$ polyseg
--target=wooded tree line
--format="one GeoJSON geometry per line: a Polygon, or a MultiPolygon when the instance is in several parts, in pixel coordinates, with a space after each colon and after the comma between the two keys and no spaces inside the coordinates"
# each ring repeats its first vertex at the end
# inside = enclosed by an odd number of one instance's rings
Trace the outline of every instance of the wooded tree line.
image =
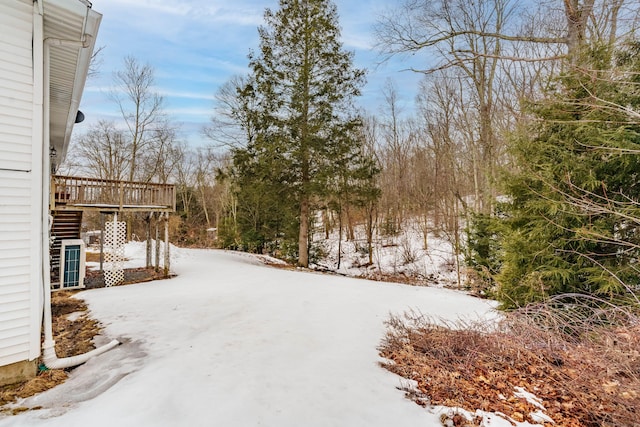
{"type": "MultiPolygon", "coordinates": [[[[437,127],[446,138],[463,144],[454,154],[462,168],[447,170],[457,176],[454,191],[467,216],[467,263],[476,270],[475,279],[509,308],[541,300],[553,294],[575,292],[638,301],[634,293],[638,278],[636,263],[638,258],[633,208],[637,205],[634,147],[638,142],[637,87],[638,42],[636,30],[639,8],[634,2],[567,1],[532,5],[506,1],[463,2],[406,1],[402,12],[381,22],[378,35],[387,54],[428,50],[438,59],[424,71],[434,83],[428,92],[431,99],[445,87],[453,88],[447,97],[429,105],[430,118],[425,129],[437,127]]],[[[427,140],[436,147],[439,139],[432,133],[427,140]]]]}
{"type": "MultiPolygon", "coordinates": [[[[117,120],[101,120],[85,132],[75,137],[68,156],[58,173],[114,180],[165,183],[174,183],[177,188],[177,207],[180,215],[171,219],[172,241],[183,244],[193,244],[205,242],[207,234],[206,230],[214,224],[224,202],[223,189],[215,185],[214,170],[224,163],[224,156],[209,148],[192,148],[178,137],[178,127],[165,112],[165,100],[155,89],[155,69],[133,57],[125,57],[120,70],[113,73],[113,84],[110,97],[120,114],[117,120]]],[[[126,214],[129,237],[145,237],[148,214],[126,214]]],[[[86,215],[90,227],[99,227],[100,219],[98,215],[86,215]]]]}
{"type": "Polygon", "coordinates": [[[561,292],[581,292],[618,297],[629,296],[638,284],[638,174],[640,53],[637,35],[639,5],[628,0],[556,0],[532,2],[505,0],[403,0],[380,20],[374,31],[381,56],[412,54],[424,57],[423,78],[415,93],[415,108],[409,110],[392,80],[383,89],[384,104],[374,112],[355,106],[366,74],[353,66],[353,55],[341,46],[338,12],[332,2],[324,0],[280,0],[279,10],[266,10],[258,51],[249,55],[249,74],[232,78],[218,91],[212,121],[204,131],[214,145],[196,150],[178,141],[176,130],[162,112],[163,99],[152,91],[153,71],[129,57],[115,79],[121,88],[114,97],[126,126],[103,121],[80,138],[78,157],[86,171],[103,178],[172,181],[178,185],[179,220],[174,220],[174,240],[187,244],[202,243],[208,227],[216,227],[221,246],[275,254],[307,265],[317,255],[313,232],[335,230],[354,240],[356,224],[365,228],[370,253],[374,234],[395,234],[410,221],[421,226],[427,248],[430,232],[447,236],[458,251],[464,251],[474,285],[496,296],[507,307],[515,307],[561,292]]]}

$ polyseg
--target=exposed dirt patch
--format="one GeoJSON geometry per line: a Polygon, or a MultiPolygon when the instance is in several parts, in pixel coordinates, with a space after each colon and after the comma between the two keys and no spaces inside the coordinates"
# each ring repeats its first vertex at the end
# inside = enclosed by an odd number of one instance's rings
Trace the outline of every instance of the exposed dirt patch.
{"type": "MultiPolygon", "coordinates": [[[[26,398],[45,391],[54,387],[62,383],[66,380],[68,375],[66,371],[62,370],[50,370],[39,372],[36,377],[26,382],[11,385],[0,388],[0,405],[5,405],[14,402],[19,399],[26,398]]],[[[18,408],[3,408],[1,410],[2,412],[14,414],[28,410],[27,408],[18,407],[18,408]]]]}
{"type": "MultiPolygon", "coordinates": [[[[167,278],[162,270],[157,271],[153,268],[133,268],[124,270],[124,282],[118,286],[133,284],[163,279],[167,278]]],[[[86,289],[91,289],[105,287],[104,277],[101,271],[88,270],[86,274],[84,282],[86,289]]]]}
{"type": "MultiPolygon", "coordinates": [[[[418,274],[404,273],[382,273],[378,271],[374,271],[358,276],[348,276],[353,278],[373,281],[377,281],[404,284],[415,286],[431,286],[439,284],[437,277],[433,275],[427,276],[418,274]]],[[[343,276],[347,275],[339,273],[327,268],[320,267],[306,268],[302,268],[284,261],[278,260],[277,261],[267,257],[256,256],[262,263],[270,267],[280,269],[294,271],[298,270],[315,272],[325,274],[343,276]]]]}
{"type": "Polygon", "coordinates": [[[100,254],[101,253],[97,252],[86,251],[85,253],[86,259],[85,257],[86,262],[100,262],[100,254]]]}
{"type": "Polygon", "coordinates": [[[431,286],[439,284],[437,277],[433,275],[429,276],[407,273],[395,273],[397,274],[388,273],[372,272],[369,274],[365,274],[357,277],[368,280],[388,282],[404,284],[415,286],[431,286]]]}
{"type": "MultiPolygon", "coordinates": [[[[56,355],[61,358],[83,354],[94,349],[93,338],[101,333],[101,328],[99,322],[91,318],[84,301],[72,296],[79,291],[55,291],[51,295],[53,336],[56,343],[56,355]]],[[[52,388],[64,382],[73,368],[65,370],[47,370],[40,359],[40,368],[36,377],[24,382],[0,387],[0,407],[19,399],[29,397],[52,388]]],[[[164,278],[163,272],[157,272],[152,268],[137,268],[135,269],[125,269],[125,281],[123,285],[150,281],[164,278]]],[[[85,285],[87,289],[105,287],[102,272],[88,270],[86,274],[85,285]]],[[[17,413],[28,409],[19,407],[17,408],[0,408],[1,412],[17,413]]]]}
{"type": "MultiPolygon", "coordinates": [[[[57,291],[52,294],[52,315],[53,333],[56,344],[56,354],[62,358],[82,354],[95,348],[93,338],[100,333],[99,323],[89,317],[86,304],[81,300],[73,297],[74,291],[57,291]]],[[[25,382],[6,386],[0,388],[0,406],[16,401],[17,399],[29,397],[59,385],[67,379],[69,370],[46,370],[40,362],[41,368],[36,377],[25,382]]],[[[8,411],[14,413],[21,412],[21,408],[13,408],[8,411]]]]}
{"type": "Polygon", "coordinates": [[[87,352],[94,349],[93,338],[100,333],[101,329],[97,321],[90,318],[87,307],[83,300],[73,297],[74,293],[70,291],[57,291],[52,294],[52,313],[53,333],[56,344],[56,354],[61,358],[73,356],[87,352]]]}

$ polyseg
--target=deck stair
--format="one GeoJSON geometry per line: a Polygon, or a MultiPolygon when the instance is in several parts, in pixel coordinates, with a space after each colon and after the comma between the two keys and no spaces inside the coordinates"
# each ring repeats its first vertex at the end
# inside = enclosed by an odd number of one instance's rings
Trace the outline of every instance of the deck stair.
{"type": "Polygon", "coordinates": [[[53,217],[53,222],[51,230],[51,236],[53,240],[50,248],[51,268],[51,282],[54,287],[59,284],[60,260],[60,252],[62,240],[71,239],[80,239],[81,226],[82,222],[82,211],[62,210],[64,211],[55,211],[52,213],[53,217]]]}

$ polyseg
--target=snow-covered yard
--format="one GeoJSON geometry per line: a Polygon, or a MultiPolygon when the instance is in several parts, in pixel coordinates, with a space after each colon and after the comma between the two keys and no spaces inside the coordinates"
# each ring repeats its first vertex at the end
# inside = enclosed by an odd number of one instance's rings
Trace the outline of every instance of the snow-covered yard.
{"type": "MultiPolygon", "coordinates": [[[[355,227],[356,240],[348,240],[343,236],[340,249],[340,267],[338,268],[339,239],[337,229],[331,232],[329,238],[325,239],[324,233],[317,232],[314,238],[316,243],[321,246],[326,256],[318,261],[315,267],[352,277],[399,277],[412,278],[423,284],[454,287],[458,285],[456,258],[452,244],[442,232],[436,233],[430,228],[425,241],[424,232],[417,220],[407,220],[396,234],[384,235],[377,231],[373,237],[372,254],[372,264],[369,263],[365,230],[363,224],[355,227]]],[[[462,255],[459,255],[458,262],[463,263],[462,255]]]]}
{"type": "Polygon", "coordinates": [[[407,286],[265,267],[253,256],[220,251],[176,249],[172,255],[176,279],[87,291],[80,294],[88,303],[94,317],[105,325],[103,341],[118,337],[124,344],[77,368],[63,385],[17,404],[42,409],[0,419],[0,426],[297,426],[441,426],[438,416],[408,400],[398,388],[402,380],[378,366],[379,356],[376,348],[385,332],[384,322],[390,314],[412,309],[449,319],[493,315],[491,303],[445,289],[407,286]]]}

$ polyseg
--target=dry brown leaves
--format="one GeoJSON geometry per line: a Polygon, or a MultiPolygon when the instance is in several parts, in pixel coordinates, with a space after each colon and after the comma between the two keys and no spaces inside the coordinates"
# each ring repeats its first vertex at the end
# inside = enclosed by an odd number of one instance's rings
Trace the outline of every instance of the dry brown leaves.
{"type": "Polygon", "coordinates": [[[61,358],[73,356],[85,353],[94,349],[93,338],[100,333],[99,323],[88,316],[87,307],[84,301],[72,297],[73,293],[66,291],[57,291],[52,294],[52,307],[53,335],[56,342],[56,354],[61,358]],[[70,317],[69,314],[77,313],[75,317],[70,317]]]}
{"type": "MultiPolygon", "coordinates": [[[[69,357],[85,353],[95,348],[93,338],[100,333],[99,323],[89,317],[86,304],[81,300],[73,297],[74,291],[55,291],[51,295],[52,311],[53,334],[56,345],[56,353],[59,358],[69,357]]],[[[0,406],[13,402],[20,398],[25,398],[52,388],[66,380],[68,371],[62,370],[44,370],[27,382],[0,387],[0,406]]],[[[125,284],[145,282],[165,278],[163,272],[157,272],[151,268],[125,269],[125,284]]],[[[88,280],[102,281],[102,273],[88,270],[87,275],[88,280]]],[[[21,408],[12,408],[11,412],[21,411],[21,408]]]]}
{"type": "Polygon", "coordinates": [[[514,395],[515,387],[522,387],[542,400],[546,414],[554,420],[556,427],[637,426],[640,416],[640,325],[589,327],[589,335],[580,338],[562,339],[557,332],[529,322],[519,322],[521,314],[510,315],[499,325],[459,324],[442,327],[440,323],[410,313],[402,318],[394,317],[388,321],[389,331],[380,349],[382,356],[390,361],[382,365],[387,369],[406,378],[416,381],[419,393],[408,393],[419,403],[424,404],[424,399],[416,399],[417,395],[428,395],[431,404],[503,413],[515,420],[536,423],[529,415],[538,409],[531,403],[514,395]]]}
{"type": "MultiPolygon", "coordinates": [[[[72,292],[66,291],[57,291],[52,294],[52,312],[53,332],[56,343],[56,354],[60,357],[68,357],[84,353],[95,348],[92,340],[100,331],[98,322],[88,317],[86,304],[82,300],[72,297],[72,292]],[[68,316],[75,313],[74,317],[68,316]]],[[[54,387],[67,379],[67,370],[46,370],[38,373],[36,377],[22,383],[6,386],[0,388],[0,406],[16,401],[17,399],[29,397],[54,387]]],[[[12,408],[10,412],[19,412],[21,408],[12,408]]]]}

